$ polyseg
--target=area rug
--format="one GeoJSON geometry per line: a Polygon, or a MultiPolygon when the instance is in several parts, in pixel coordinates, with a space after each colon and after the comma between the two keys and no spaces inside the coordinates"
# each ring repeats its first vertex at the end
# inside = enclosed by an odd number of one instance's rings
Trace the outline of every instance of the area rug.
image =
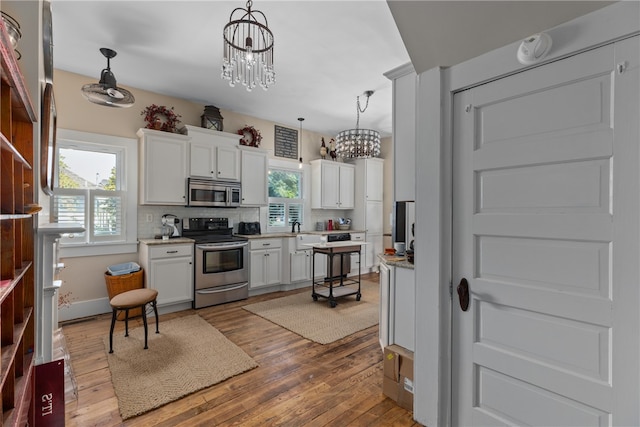
{"type": "Polygon", "coordinates": [[[131,330],[128,338],[120,331],[114,333],[113,353],[109,354],[109,335],[103,339],[120,412],[123,420],[136,416],[192,393],[259,366],[253,359],[197,314],[160,323],[160,334],[155,334],[155,318],[149,318],[148,349],[144,350],[144,331],[142,327],[131,330]]]}
{"type": "Polygon", "coordinates": [[[322,344],[330,343],[377,324],[379,320],[379,285],[371,282],[362,281],[361,288],[362,297],[360,301],[356,301],[355,295],[338,298],[338,305],[332,309],[325,298],[320,297],[317,302],[312,300],[311,290],[288,296],[243,306],[244,309],[283,327],[309,340],[322,344]]]}

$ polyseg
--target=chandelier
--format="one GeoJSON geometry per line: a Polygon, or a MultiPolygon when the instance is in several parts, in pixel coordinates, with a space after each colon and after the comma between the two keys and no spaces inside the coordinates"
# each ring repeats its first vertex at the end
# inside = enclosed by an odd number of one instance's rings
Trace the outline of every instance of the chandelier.
{"type": "Polygon", "coordinates": [[[240,82],[249,92],[259,84],[264,90],[275,83],[275,75],[273,63],[273,34],[268,27],[266,16],[260,11],[251,9],[253,1],[249,0],[246,4],[246,8],[235,8],[230,15],[230,22],[224,27],[223,36],[224,41],[223,52],[222,78],[229,80],[229,86],[233,87],[240,82]]]}
{"type": "Polygon", "coordinates": [[[363,92],[367,99],[364,109],[361,108],[360,97],[357,97],[357,115],[356,128],[342,131],[336,136],[336,154],[343,158],[359,158],[378,157],[380,154],[380,135],[378,131],[367,129],[359,129],[359,121],[360,113],[364,113],[368,106],[370,96],[375,92],[371,90],[363,92]]]}

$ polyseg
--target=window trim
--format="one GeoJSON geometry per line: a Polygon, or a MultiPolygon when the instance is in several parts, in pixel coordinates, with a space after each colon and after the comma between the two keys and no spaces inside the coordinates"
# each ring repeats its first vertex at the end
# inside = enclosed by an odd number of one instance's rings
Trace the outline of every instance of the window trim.
{"type": "MultiPolygon", "coordinates": [[[[80,147],[94,145],[109,146],[122,153],[118,170],[121,187],[118,193],[125,194],[123,201],[125,208],[123,212],[122,224],[124,240],[112,241],[105,241],[83,242],[75,244],[60,242],[60,257],[73,257],[106,255],[126,253],[136,253],[138,242],[137,238],[138,182],[137,168],[138,160],[138,154],[137,139],[63,129],[58,129],[57,134],[58,148],[65,148],[75,145],[80,147]]],[[[56,150],[56,163],[58,158],[58,154],[56,150]]]]}
{"type": "MultiPolygon", "coordinates": [[[[301,224],[301,229],[308,230],[311,219],[311,203],[310,166],[304,163],[302,169],[299,168],[299,163],[295,161],[275,159],[270,158],[268,164],[268,170],[275,169],[287,170],[294,172],[301,172],[302,176],[302,194],[303,214],[305,224],[301,224]]],[[[272,199],[283,200],[282,198],[273,198],[269,197],[265,211],[266,215],[265,223],[267,232],[290,232],[290,226],[269,226],[269,205],[272,199]]]]}

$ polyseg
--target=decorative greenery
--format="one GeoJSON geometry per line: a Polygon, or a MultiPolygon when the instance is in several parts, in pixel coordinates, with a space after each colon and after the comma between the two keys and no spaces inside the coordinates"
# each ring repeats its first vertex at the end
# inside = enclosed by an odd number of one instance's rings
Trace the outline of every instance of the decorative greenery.
{"type": "Polygon", "coordinates": [[[262,136],[259,130],[255,129],[253,126],[245,125],[245,127],[239,130],[238,129],[238,134],[243,136],[240,140],[240,144],[250,146],[259,147],[260,143],[262,139],[262,136]],[[245,133],[249,133],[252,135],[252,139],[253,140],[249,141],[244,138],[245,133]]]}
{"type": "Polygon", "coordinates": [[[176,132],[176,126],[178,122],[180,122],[181,115],[174,112],[174,107],[168,108],[164,106],[160,106],[153,104],[146,107],[141,113],[144,117],[144,121],[147,123],[145,128],[159,130],[167,132],[176,132]]]}

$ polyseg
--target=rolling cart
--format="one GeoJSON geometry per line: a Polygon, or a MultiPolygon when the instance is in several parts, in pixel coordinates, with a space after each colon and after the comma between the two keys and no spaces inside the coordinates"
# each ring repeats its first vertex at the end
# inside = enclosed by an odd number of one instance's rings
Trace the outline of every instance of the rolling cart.
{"type": "MultiPolygon", "coordinates": [[[[355,243],[348,241],[313,245],[312,272],[313,281],[312,286],[312,297],[315,302],[320,297],[327,298],[329,304],[333,309],[337,304],[336,298],[355,295],[358,302],[361,298],[361,272],[360,268],[361,252],[361,243],[355,243]],[[358,253],[359,263],[357,279],[346,277],[342,273],[336,277],[333,273],[332,275],[334,262],[340,262],[341,268],[345,262],[345,257],[351,257],[351,253],[358,253]],[[326,255],[328,258],[330,276],[323,279],[315,280],[315,258],[316,254],[326,255]]],[[[339,272],[343,272],[342,267],[339,272]]]]}

